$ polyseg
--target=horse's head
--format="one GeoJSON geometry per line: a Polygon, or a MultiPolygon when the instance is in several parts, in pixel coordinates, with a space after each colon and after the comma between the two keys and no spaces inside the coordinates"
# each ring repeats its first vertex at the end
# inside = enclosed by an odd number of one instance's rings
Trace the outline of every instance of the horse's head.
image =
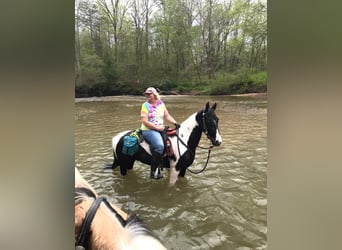
{"type": "Polygon", "coordinates": [[[86,180],[82,177],[77,168],[75,168],[75,241],[76,249],[90,249],[94,250],[105,249],[121,249],[124,245],[126,250],[136,249],[167,250],[159,240],[157,235],[146,226],[139,217],[133,214],[129,215],[114,204],[108,202],[104,196],[99,196],[86,180]]]}
{"type": "Polygon", "coordinates": [[[218,124],[219,120],[215,113],[215,110],[217,105],[215,102],[212,107],[209,106],[209,102],[208,102],[205,107],[202,114],[203,127],[203,131],[211,142],[213,146],[219,146],[222,142],[222,138],[219,131],[218,124]]]}

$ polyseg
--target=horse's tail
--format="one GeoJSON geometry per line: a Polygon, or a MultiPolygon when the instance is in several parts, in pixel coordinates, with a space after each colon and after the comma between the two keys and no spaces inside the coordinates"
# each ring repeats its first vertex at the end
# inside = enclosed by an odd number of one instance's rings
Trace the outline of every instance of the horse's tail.
{"type": "Polygon", "coordinates": [[[114,158],[113,163],[111,167],[113,169],[114,169],[119,166],[119,162],[115,152],[113,149],[113,156],[114,158]]]}

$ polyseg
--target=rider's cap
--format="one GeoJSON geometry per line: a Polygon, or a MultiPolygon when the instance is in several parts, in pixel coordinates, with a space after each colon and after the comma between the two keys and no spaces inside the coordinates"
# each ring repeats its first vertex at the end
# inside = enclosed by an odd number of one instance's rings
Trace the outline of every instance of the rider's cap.
{"type": "Polygon", "coordinates": [[[152,94],[150,93],[157,95],[155,94],[159,94],[158,93],[154,87],[148,87],[143,94],[145,95],[146,94],[152,94]]]}

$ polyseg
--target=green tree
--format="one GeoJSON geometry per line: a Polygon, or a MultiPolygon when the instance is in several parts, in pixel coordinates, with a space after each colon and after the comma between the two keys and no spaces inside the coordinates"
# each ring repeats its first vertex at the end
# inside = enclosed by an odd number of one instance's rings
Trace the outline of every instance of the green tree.
{"type": "Polygon", "coordinates": [[[112,93],[115,88],[133,93],[144,88],[148,85],[186,90],[194,88],[200,83],[202,91],[211,88],[216,84],[224,88],[235,81],[249,81],[261,77],[249,77],[267,69],[267,8],[265,0],[134,0],[127,1],[117,0],[77,0],[75,8],[75,58],[76,84],[90,86],[101,84],[105,88],[97,88],[103,93],[112,93]]]}

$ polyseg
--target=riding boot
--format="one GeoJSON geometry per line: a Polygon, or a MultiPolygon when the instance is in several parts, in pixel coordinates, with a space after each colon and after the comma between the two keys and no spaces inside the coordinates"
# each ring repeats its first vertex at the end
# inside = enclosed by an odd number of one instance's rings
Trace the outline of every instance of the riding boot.
{"type": "Polygon", "coordinates": [[[160,167],[162,159],[162,155],[153,151],[152,150],[152,154],[151,167],[150,178],[159,179],[164,177],[160,171],[160,167]]]}

